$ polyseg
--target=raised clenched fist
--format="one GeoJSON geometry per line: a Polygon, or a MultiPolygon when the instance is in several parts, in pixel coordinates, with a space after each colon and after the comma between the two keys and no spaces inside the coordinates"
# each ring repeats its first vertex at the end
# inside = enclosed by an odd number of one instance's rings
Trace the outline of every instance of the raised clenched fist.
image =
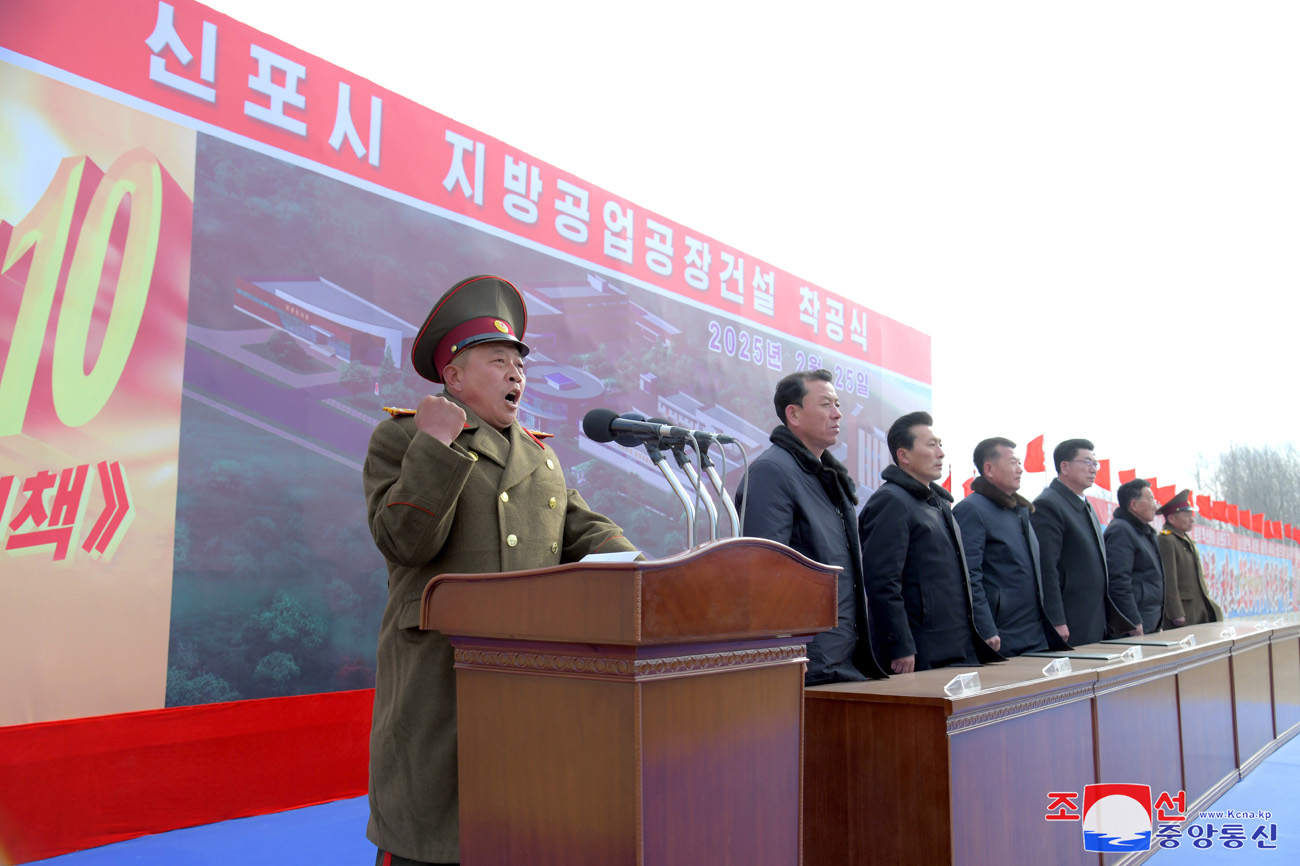
{"type": "Polygon", "coordinates": [[[460,434],[466,421],[466,414],[461,407],[441,396],[427,395],[420,400],[416,410],[415,421],[418,429],[448,445],[460,434]]]}

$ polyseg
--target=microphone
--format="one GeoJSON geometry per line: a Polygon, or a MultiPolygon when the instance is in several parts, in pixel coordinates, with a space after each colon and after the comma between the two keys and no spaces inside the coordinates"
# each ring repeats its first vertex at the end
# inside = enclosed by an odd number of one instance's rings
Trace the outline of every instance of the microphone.
{"type": "Polygon", "coordinates": [[[583,429],[587,437],[597,442],[616,442],[627,447],[633,447],[645,440],[688,440],[694,431],[670,425],[666,419],[647,420],[638,413],[617,414],[612,410],[599,408],[588,411],[583,420],[583,429]]]}
{"type": "Polygon", "coordinates": [[[672,425],[666,418],[647,419],[639,413],[631,412],[620,415],[609,409],[599,408],[588,411],[583,420],[583,429],[587,437],[597,442],[615,442],[626,447],[634,447],[647,439],[668,443],[689,441],[694,438],[704,441],[715,441],[721,444],[731,444],[737,441],[730,435],[692,430],[672,425]]]}

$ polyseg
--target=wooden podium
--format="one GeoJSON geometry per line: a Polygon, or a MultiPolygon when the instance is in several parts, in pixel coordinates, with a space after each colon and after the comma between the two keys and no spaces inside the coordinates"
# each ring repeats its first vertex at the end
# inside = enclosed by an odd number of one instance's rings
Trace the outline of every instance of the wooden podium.
{"type": "Polygon", "coordinates": [[[443,631],[454,647],[457,673],[461,855],[464,866],[580,866],[794,865],[801,862],[803,679],[806,642],[836,622],[836,568],[818,564],[775,542],[742,537],[718,541],[670,559],[630,563],[578,563],[523,572],[440,576],[429,582],[423,596],[421,628],[443,631]]]}

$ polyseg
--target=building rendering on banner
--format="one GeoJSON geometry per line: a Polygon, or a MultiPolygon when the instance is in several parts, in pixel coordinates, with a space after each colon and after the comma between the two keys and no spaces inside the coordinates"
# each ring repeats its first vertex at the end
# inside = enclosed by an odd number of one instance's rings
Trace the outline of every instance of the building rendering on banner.
{"type": "Polygon", "coordinates": [[[236,279],[234,306],[251,316],[295,335],[324,351],[345,361],[356,361],[378,367],[387,353],[394,364],[400,364],[409,352],[417,331],[416,327],[321,276],[241,277],[236,279]]]}

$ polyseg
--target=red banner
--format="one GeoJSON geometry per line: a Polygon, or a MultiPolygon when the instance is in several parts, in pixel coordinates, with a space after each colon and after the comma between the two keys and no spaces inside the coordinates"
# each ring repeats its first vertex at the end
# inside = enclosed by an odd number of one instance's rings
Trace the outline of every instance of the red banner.
{"type": "Polygon", "coordinates": [[[4,47],[196,121],[201,131],[230,133],[364,180],[535,244],[805,341],[927,384],[932,380],[928,336],[590,184],[577,177],[208,8],[189,2],[65,0],[59,6],[62,19],[79,21],[77,28],[50,27],[48,4],[37,0],[6,0],[1,37],[4,47]]]}

